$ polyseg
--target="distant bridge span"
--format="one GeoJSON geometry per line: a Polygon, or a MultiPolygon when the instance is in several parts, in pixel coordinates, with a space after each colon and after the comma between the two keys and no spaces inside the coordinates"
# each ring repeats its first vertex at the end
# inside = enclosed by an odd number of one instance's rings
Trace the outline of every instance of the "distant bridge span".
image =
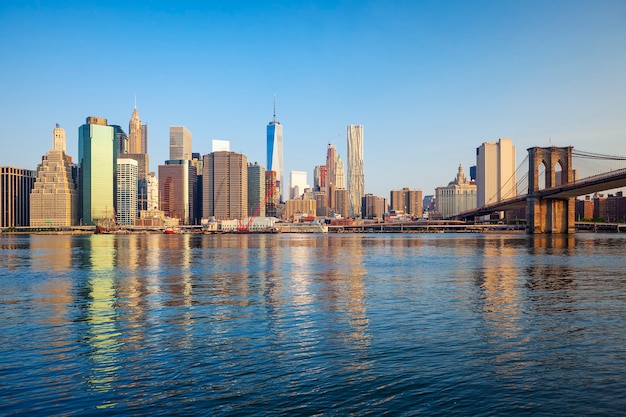
{"type": "Polygon", "coordinates": [[[536,147],[528,149],[529,155],[529,180],[528,193],[460,213],[454,218],[461,219],[472,219],[500,211],[518,209],[526,207],[527,225],[527,233],[573,233],[575,229],[574,213],[575,207],[575,198],[579,196],[626,186],[626,168],[611,171],[579,180],[574,180],[574,172],[572,164],[572,153],[573,147],[551,147],[545,148],[536,147]],[[539,167],[543,164],[546,169],[545,177],[546,187],[539,189],[538,174],[539,167]],[[556,186],[556,167],[558,163],[562,167],[561,183],[556,186]]]}

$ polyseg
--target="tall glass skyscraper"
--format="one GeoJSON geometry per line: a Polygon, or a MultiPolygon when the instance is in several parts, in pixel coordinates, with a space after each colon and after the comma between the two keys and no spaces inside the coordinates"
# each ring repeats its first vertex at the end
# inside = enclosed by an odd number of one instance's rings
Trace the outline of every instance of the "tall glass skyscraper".
{"type": "Polygon", "coordinates": [[[267,171],[272,171],[276,172],[277,186],[279,190],[279,198],[282,203],[284,200],[284,176],[283,153],[283,132],[282,125],[276,119],[275,104],[274,107],[274,112],[273,121],[270,122],[267,127],[267,171]]]}
{"type": "Polygon", "coordinates": [[[80,208],[82,208],[82,224],[89,225],[96,225],[105,220],[115,219],[114,206],[114,184],[116,161],[116,155],[114,143],[114,130],[112,126],[108,126],[106,119],[99,117],[87,117],[86,124],[79,126],[79,144],[78,148],[80,208]]]}
{"type": "Polygon", "coordinates": [[[349,214],[351,217],[361,215],[362,199],[365,195],[364,178],[363,138],[363,125],[348,125],[347,130],[347,153],[348,165],[347,169],[348,181],[347,187],[349,195],[349,214]]]}

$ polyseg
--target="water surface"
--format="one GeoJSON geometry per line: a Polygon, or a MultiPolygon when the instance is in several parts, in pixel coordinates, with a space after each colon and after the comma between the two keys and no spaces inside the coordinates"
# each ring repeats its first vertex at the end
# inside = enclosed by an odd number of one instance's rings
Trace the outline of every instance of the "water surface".
{"type": "Polygon", "coordinates": [[[0,236],[0,415],[417,415],[623,415],[626,408],[626,237],[615,235],[538,236],[485,234],[187,235],[0,236]]]}

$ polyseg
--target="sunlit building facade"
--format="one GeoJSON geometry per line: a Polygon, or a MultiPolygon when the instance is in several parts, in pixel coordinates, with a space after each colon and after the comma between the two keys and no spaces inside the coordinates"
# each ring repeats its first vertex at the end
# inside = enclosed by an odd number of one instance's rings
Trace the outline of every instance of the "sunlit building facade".
{"type": "Polygon", "coordinates": [[[505,199],[516,197],[517,194],[515,173],[516,169],[516,149],[513,145],[511,139],[500,138],[497,142],[486,142],[476,149],[476,175],[477,197],[477,206],[481,207],[487,204],[492,204],[505,199]]]}
{"type": "Polygon", "coordinates": [[[363,125],[348,125],[347,130],[347,175],[348,179],[347,184],[347,188],[349,195],[349,217],[357,217],[361,215],[361,200],[365,193],[364,162],[364,156],[363,152],[364,148],[363,125]]]}
{"type": "Polygon", "coordinates": [[[170,144],[170,160],[192,160],[192,135],[190,131],[183,126],[170,126],[169,130],[170,144]]]}
{"type": "Polygon", "coordinates": [[[194,224],[196,218],[194,210],[197,187],[197,177],[196,168],[192,165],[190,160],[167,160],[164,165],[159,165],[158,170],[158,177],[160,209],[167,216],[174,219],[178,219],[179,224],[194,224]]]}
{"type": "Polygon", "coordinates": [[[462,165],[460,163],[456,178],[445,187],[439,187],[435,188],[436,196],[435,200],[436,210],[443,218],[450,218],[464,211],[476,208],[477,196],[476,192],[477,188],[476,184],[465,177],[462,165]]]}
{"type": "Polygon", "coordinates": [[[138,175],[138,164],[136,160],[129,158],[117,158],[117,182],[116,193],[117,205],[116,216],[117,224],[124,225],[133,225],[137,217],[138,175]]]}
{"type": "Polygon", "coordinates": [[[412,217],[421,218],[423,214],[423,199],[421,190],[411,190],[408,188],[404,188],[400,190],[392,190],[390,193],[390,210],[397,212],[402,212],[412,217]]]}
{"type": "Polygon", "coordinates": [[[266,167],[267,171],[272,171],[276,173],[276,185],[278,192],[280,202],[284,202],[284,187],[285,189],[284,178],[283,151],[283,127],[276,119],[275,108],[274,111],[274,119],[267,126],[267,165],[266,167]]]}
{"type": "Polygon", "coordinates": [[[248,172],[247,159],[245,155],[233,152],[219,151],[203,156],[203,167],[202,178],[203,212],[202,218],[206,219],[213,218],[220,220],[243,219],[248,216],[248,172]]]}
{"type": "Polygon", "coordinates": [[[44,227],[75,226],[78,222],[78,192],[73,174],[75,170],[70,157],[65,152],[66,146],[65,131],[57,125],[53,132],[53,148],[42,158],[42,162],[38,166],[36,180],[30,196],[30,225],[34,227],[44,227]]]}
{"type": "Polygon", "coordinates": [[[79,171],[79,191],[80,201],[79,206],[81,223],[87,225],[96,225],[103,221],[108,221],[115,218],[114,198],[114,183],[116,163],[116,153],[114,143],[114,128],[107,125],[107,120],[100,117],[88,117],[85,124],[79,127],[78,161],[79,171]]]}

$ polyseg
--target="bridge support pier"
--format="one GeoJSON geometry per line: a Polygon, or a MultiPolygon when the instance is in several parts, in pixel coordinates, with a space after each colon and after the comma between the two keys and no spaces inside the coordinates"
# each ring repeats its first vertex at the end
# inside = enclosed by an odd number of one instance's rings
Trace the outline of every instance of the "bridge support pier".
{"type": "Polygon", "coordinates": [[[545,199],[533,197],[527,198],[527,233],[532,234],[542,234],[547,233],[560,234],[575,233],[575,198],[569,198],[564,200],[556,199],[545,199]]]}
{"type": "Polygon", "coordinates": [[[573,182],[575,178],[572,166],[572,147],[561,148],[555,147],[542,148],[540,147],[528,148],[529,156],[529,180],[527,204],[527,233],[531,234],[554,233],[575,233],[575,198],[557,199],[540,196],[539,169],[542,164],[545,168],[545,181],[544,188],[550,188],[573,182]],[[561,171],[558,175],[556,168],[557,164],[561,167],[561,171]]]}

